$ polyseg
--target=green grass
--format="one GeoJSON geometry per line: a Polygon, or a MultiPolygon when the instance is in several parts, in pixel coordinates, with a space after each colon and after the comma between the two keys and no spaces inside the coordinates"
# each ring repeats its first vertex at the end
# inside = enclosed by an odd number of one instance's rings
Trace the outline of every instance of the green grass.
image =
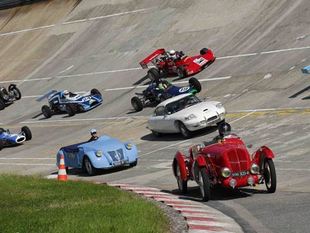
{"type": "Polygon", "coordinates": [[[104,232],[108,233],[113,232],[139,232],[143,233],[152,232],[169,232],[169,224],[162,211],[152,203],[141,199],[134,194],[125,192],[115,188],[104,185],[97,185],[85,182],[61,182],[34,177],[13,176],[9,175],[2,175],[0,178],[0,233],[13,232],[40,232],[44,233],[49,232],[57,233],[80,232],[104,232]]]}

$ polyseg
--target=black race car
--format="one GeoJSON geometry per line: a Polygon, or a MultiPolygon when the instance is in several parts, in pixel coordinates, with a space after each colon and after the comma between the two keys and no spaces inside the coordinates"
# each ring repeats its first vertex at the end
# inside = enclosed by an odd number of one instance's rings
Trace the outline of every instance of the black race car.
{"type": "Polygon", "coordinates": [[[17,88],[15,84],[10,84],[7,90],[4,86],[0,86],[0,110],[2,110],[7,106],[11,104],[15,101],[21,99],[21,93],[19,89],[17,88]]]}

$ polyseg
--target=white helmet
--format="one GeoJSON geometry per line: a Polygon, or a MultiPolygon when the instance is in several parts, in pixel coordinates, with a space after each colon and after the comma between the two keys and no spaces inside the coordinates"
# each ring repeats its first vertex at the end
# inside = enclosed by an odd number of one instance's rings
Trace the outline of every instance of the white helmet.
{"type": "Polygon", "coordinates": [[[97,133],[96,129],[92,129],[91,128],[90,133],[93,134],[97,133]]]}
{"type": "Polygon", "coordinates": [[[172,56],[176,54],[176,51],[174,50],[170,50],[169,53],[171,56],[172,56]]]}
{"type": "Polygon", "coordinates": [[[69,91],[68,90],[64,90],[63,93],[64,96],[68,96],[69,95],[69,91]]]}

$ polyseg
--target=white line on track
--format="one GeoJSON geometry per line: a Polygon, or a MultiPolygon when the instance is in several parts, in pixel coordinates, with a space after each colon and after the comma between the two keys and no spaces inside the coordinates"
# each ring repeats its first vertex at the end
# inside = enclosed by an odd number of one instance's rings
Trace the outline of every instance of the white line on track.
{"type": "Polygon", "coordinates": [[[55,160],[55,158],[24,158],[20,157],[22,158],[0,158],[0,160],[55,160]]]}
{"type": "MultiPolygon", "coordinates": [[[[137,13],[143,12],[154,9],[155,8],[142,8],[144,9],[140,9],[131,11],[117,13],[108,15],[89,18],[79,20],[75,20],[61,23],[60,25],[64,25],[76,23],[80,23],[88,21],[92,21],[102,19],[118,16],[120,16],[137,13]]],[[[3,33],[0,34],[0,38],[2,36],[6,36],[15,35],[20,33],[24,33],[38,30],[47,29],[51,28],[56,26],[58,24],[52,24],[50,25],[41,26],[39,27],[29,28],[21,30],[14,31],[3,33]]]]}
{"type": "Polygon", "coordinates": [[[70,66],[63,70],[58,73],[60,74],[66,72],[70,70],[75,66],[73,65],[70,66]]]}
{"type": "MultiPolygon", "coordinates": [[[[107,92],[110,91],[115,91],[126,90],[140,88],[145,88],[149,85],[141,85],[137,86],[124,87],[116,88],[106,89],[103,91],[107,92]]],[[[199,79],[200,82],[215,81],[230,79],[233,76],[227,76],[223,77],[210,78],[204,79],[199,79]]],[[[28,96],[23,96],[22,99],[35,98],[41,97],[43,95],[32,95],[28,96]]],[[[187,81],[181,81],[177,82],[171,82],[174,84],[184,84],[189,82],[187,81]]],[[[85,93],[87,91],[82,91],[84,92],[75,92],[79,94],[81,93],[85,93]]]]}
{"type": "MultiPolygon", "coordinates": [[[[115,120],[136,119],[147,119],[150,117],[148,116],[124,116],[120,117],[111,117],[91,118],[71,119],[67,119],[49,120],[45,120],[25,121],[19,123],[22,124],[33,124],[48,123],[65,122],[63,123],[69,122],[90,121],[94,121],[115,120]]],[[[228,123],[234,123],[242,119],[255,113],[256,112],[269,112],[273,111],[294,110],[305,110],[310,109],[309,107],[297,107],[295,108],[275,108],[265,109],[245,110],[239,110],[231,112],[226,113],[228,114],[237,113],[244,113],[249,112],[249,113],[245,115],[230,122],[228,123]]]]}
{"type": "Polygon", "coordinates": [[[56,164],[43,164],[45,163],[41,164],[37,164],[21,163],[0,163],[0,165],[5,165],[20,166],[56,166],[56,164]]]}

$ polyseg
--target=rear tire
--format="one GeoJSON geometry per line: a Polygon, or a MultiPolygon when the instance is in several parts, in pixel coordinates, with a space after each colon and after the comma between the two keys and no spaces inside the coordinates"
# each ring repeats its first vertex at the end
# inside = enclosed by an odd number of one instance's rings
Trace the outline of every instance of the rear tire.
{"type": "Polygon", "coordinates": [[[149,79],[153,81],[160,79],[160,74],[159,70],[155,68],[152,68],[148,70],[147,74],[149,79]]]}
{"type": "Polygon", "coordinates": [[[46,118],[50,118],[53,114],[53,113],[50,107],[46,105],[45,105],[43,106],[42,106],[41,110],[42,112],[45,117],[46,118]]]}
{"type": "Polygon", "coordinates": [[[182,180],[181,176],[180,169],[178,162],[176,162],[176,177],[179,190],[182,194],[186,194],[188,189],[187,182],[187,181],[182,180]]]}
{"type": "Polygon", "coordinates": [[[130,167],[135,167],[136,166],[138,161],[137,160],[135,161],[131,163],[130,162],[130,167]]]}
{"type": "Polygon", "coordinates": [[[199,185],[203,201],[209,201],[211,197],[210,182],[208,174],[206,172],[206,168],[204,167],[200,169],[199,172],[198,177],[199,175],[199,185]]]}
{"type": "Polygon", "coordinates": [[[74,105],[68,104],[66,106],[66,110],[68,114],[70,117],[75,115],[76,113],[76,111],[74,105]]]}
{"type": "Polygon", "coordinates": [[[92,176],[96,174],[96,170],[93,166],[89,158],[85,155],[84,158],[83,163],[83,167],[86,173],[90,176],[92,176]]]}
{"type": "Polygon", "coordinates": [[[191,137],[191,133],[182,122],[179,122],[178,124],[178,128],[180,132],[184,138],[189,138],[191,137]]]}
{"type": "Polygon", "coordinates": [[[16,86],[11,84],[8,89],[10,91],[8,92],[13,92],[15,99],[17,100],[21,99],[22,96],[20,91],[16,86]]]}
{"type": "Polygon", "coordinates": [[[2,99],[0,97],[0,110],[3,110],[6,106],[2,99]]]}
{"type": "Polygon", "coordinates": [[[21,128],[21,132],[23,132],[25,136],[27,141],[31,140],[32,138],[32,133],[30,129],[28,128],[30,127],[24,126],[21,128]]]}
{"type": "Polygon", "coordinates": [[[268,193],[274,193],[276,190],[276,182],[277,184],[276,178],[276,174],[275,167],[273,161],[274,160],[269,159],[265,159],[264,164],[264,172],[263,176],[264,176],[265,183],[268,193]]]}
{"type": "Polygon", "coordinates": [[[141,100],[141,99],[136,96],[134,97],[132,97],[131,102],[132,107],[138,112],[138,111],[142,111],[143,109],[143,104],[141,100]]]}
{"type": "Polygon", "coordinates": [[[98,90],[94,88],[95,89],[93,89],[90,91],[91,95],[98,95],[102,96],[102,95],[99,90],[98,90]]]}
{"type": "Polygon", "coordinates": [[[200,51],[200,55],[203,55],[207,53],[208,51],[208,49],[206,48],[202,48],[200,51]]]}
{"type": "Polygon", "coordinates": [[[198,79],[197,79],[193,77],[189,79],[189,85],[197,91],[196,93],[199,93],[201,90],[202,89],[201,84],[198,79]]]}

